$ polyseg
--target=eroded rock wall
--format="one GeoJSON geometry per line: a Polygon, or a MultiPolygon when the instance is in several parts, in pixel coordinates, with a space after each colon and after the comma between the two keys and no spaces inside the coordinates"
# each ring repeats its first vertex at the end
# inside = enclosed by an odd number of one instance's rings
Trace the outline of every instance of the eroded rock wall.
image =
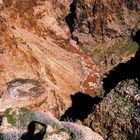
{"type": "Polygon", "coordinates": [[[74,26],[74,30],[73,35],[77,37],[81,43],[88,43],[89,40],[89,44],[98,42],[107,41],[111,39],[122,39],[130,37],[132,30],[134,30],[139,22],[140,16],[139,18],[140,8],[140,1],[138,0],[130,0],[132,1],[121,0],[117,1],[113,0],[114,1],[106,0],[80,0],[76,1],[74,0],[74,2],[76,6],[75,10],[76,12],[74,26]]]}
{"type": "Polygon", "coordinates": [[[81,82],[85,79],[84,68],[82,60],[80,55],[74,54],[64,50],[69,47],[71,38],[70,37],[70,32],[65,22],[65,17],[69,12],[69,6],[71,2],[70,0],[56,1],[58,0],[43,1],[45,0],[2,0],[0,3],[0,98],[0,110],[2,111],[9,107],[28,106],[34,109],[39,109],[38,106],[42,110],[51,110],[54,114],[63,114],[66,108],[70,106],[71,102],[70,95],[75,93],[80,90],[81,82]],[[37,93],[31,91],[33,85],[28,83],[28,81],[35,81],[41,84],[41,86],[44,90],[43,92],[43,96],[40,94],[39,98],[34,98],[37,93]],[[35,96],[30,100],[20,101],[21,94],[26,94],[26,95],[35,96]],[[15,81],[15,84],[9,90],[6,85],[11,82],[11,81],[15,81]],[[20,99],[11,98],[14,95],[20,99]],[[23,81],[27,81],[26,85],[23,81]],[[61,102],[57,101],[57,97],[61,102]],[[56,107],[58,112],[56,113],[56,107]],[[44,103],[44,105],[40,105],[44,103]]]}

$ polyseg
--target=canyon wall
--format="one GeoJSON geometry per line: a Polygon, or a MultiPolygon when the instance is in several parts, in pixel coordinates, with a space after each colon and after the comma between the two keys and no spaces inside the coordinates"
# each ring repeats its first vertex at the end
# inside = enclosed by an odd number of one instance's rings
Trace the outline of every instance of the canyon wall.
{"type": "Polygon", "coordinates": [[[129,0],[131,1],[123,0],[114,1],[108,0],[77,0],[79,1],[74,0],[73,3],[72,9],[74,21],[73,29],[73,33],[74,37],[78,37],[78,38],[81,43],[96,43],[97,41],[101,42],[102,41],[108,41],[112,39],[122,39],[130,37],[132,32],[137,28],[139,28],[137,26],[139,23],[140,16],[139,15],[140,5],[140,1],[138,0],[129,0]]]}

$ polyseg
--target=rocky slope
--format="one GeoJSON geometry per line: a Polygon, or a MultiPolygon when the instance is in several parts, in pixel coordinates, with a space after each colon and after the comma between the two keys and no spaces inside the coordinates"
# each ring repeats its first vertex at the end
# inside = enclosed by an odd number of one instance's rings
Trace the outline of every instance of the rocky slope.
{"type": "MultiPolygon", "coordinates": [[[[124,1],[114,2],[99,0],[101,1],[92,1],[88,0],[82,1],[69,0],[65,1],[53,1],[31,0],[24,1],[14,0],[15,1],[7,0],[1,0],[0,3],[0,34],[1,38],[0,41],[1,46],[0,51],[0,71],[1,71],[0,75],[1,81],[0,80],[1,91],[0,95],[2,96],[1,101],[1,110],[6,108],[6,104],[10,103],[13,107],[22,103],[14,102],[16,97],[10,98],[7,93],[8,93],[6,83],[13,81],[21,83],[25,83],[23,81],[37,80],[36,82],[43,87],[43,93],[41,99],[38,99],[37,104],[45,100],[46,92],[54,94],[47,94],[48,101],[52,103],[52,98],[56,98],[62,102],[62,106],[66,108],[70,105],[70,94],[74,94],[78,91],[86,92],[93,96],[95,96],[94,92],[97,87],[98,76],[100,72],[96,66],[93,63],[87,54],[94,56],[94,58],[92,57],[101,68],[101,72],[104,72],[109,65],[113,66],[119,62],[121,54],[113,51],[112,54],[112,47],[116,41],[110,40],[111,39],[119,39],[121,40],[130,36],[131,32],[139,27],[139,0],[131,1],[124,1]],[[92,45],[104,40],[105,42],[109,41],[106,45],[106,49],[104,49],[104,43],[93,47],[92,45]],[[84,45],[89,51],[84,53],[80,47],[84,45]],[[75,41],[71,39],[71,37],[80,43],[78,47],[75,41]],[[9,98],[8,102],[5,102],[5,98],[9,98]],[[117,10],[119,6],[121,10],[117,10]],[[103,51],[105,50],[110,50],[111,51],[103,51]],[[59,97],[60,95],[64,96],[59,97]]],[[[22,90],[26,87],[33,86],[27,83],[22,85],[19,90],[16,86],[12,91],[18,90],[23,93],[31,92],[29,87],[27,91],[22,90]]],[[[132,51],[131,54],[127,53],[122,56],[125,60],[131,56],[135,51],[132,51]]],[[[29,97],[25,97],[24,104],[29,105],[34,105],[30,101],[26,100],[29,97]]],[[[120,50],[126,47],[122,46],[120,50]]],[[[35,93],[32,92],[34,97],[35,93]]],[[[116,47],[118,51],[119,47],[116,47]]],[[[22,95],[17,92],[17,94],[22,95]]],[[[61,110],[60,112],[65,112],[61,110]]]]}
{"type": "Polygon", "coordinates": [[[4,0],[0,2],[0,62],[0,97],[1,95],[0,104],[0,111],[2,111],[8,107],[25,106],[29,106],[33,109],[41,109],[45,111],[46,109],[52,111],[57,117],[63,114],[66,109],[70,106],[71,102],[70,95],[71,95],[79,91],[86,92],[94,96],[95,96],[94,92],[96,88],[96,82],[99,75],[99,71],[98,69],[87,55],[82,54],[82,52],[71,38],[69,29],[65,21],[65,17],[69,12],[69,6],[72,1],[59,1],[25,0],[21,1],[17,0],[12,1],[10,0],[4,0]]]}
{"type": "MultiPolygon", "coordinates": [[[[132,58],[128,61],[124,63],[121,63],[109,72],[103,80],[104,93],[104,97],[102,101],[96,106],[95,106],[94,110],[85,121],[85,123],[89,126],[95,131],[101,134],[104,138],[105,139],[117,139],[132,140],[136,140],[140,139],[139,132],[140,134],[140,71],[139,69],[140,49],[139,49],[134,57],[132,58]]],[[[139,29],[133,37],[133,41],[136,41],[139,46],[140,44],[140,31],[139,29]]]]}
{"type": "Polygon", "coordinates": [[[136,29],[140,18],[139,15],[140,5],[140,1],[138,0],[129,0],[131,1],[123,0],[115,1],[105,0],[107,1],[101,0],[74,0],[73,3],[71,10],[72,9],[74,21],[73,30],[73,35],[77,37],[81,43],[84,42],[84,46],[86,43],[90,43],[94,41],[108,41],[113,38],[118,39],[118,38],[122,39],[127,38],[131,35],[132,30],[136,29]]]}
{"type": "Polygon", "coordinates": [[[139,136],[140,130],[140,92],[138,86],[137,80],[128,80],[120,82],[113,90],[111,90],[99,105],[97,105],[94,111],[84,123],[88,122],[87,126],[89,126],[95,131],[99,133],[106,139],[110,140],[115,139],[132,140],[136,140],[140,139],[140,134],[139,136]]]}
{"type": "Polygon", "coordinates": [[[114,1],[106,0],[73,0],[73,2],[71,5],[71,12],[66,18],[66,20],[69,25],[70,26],[73,37],[79,44],[79,45],[85,52],[89,54],[96,63],[97,65],[101,67],[102,71],[102,72],[107,71],[117,64],[128,59],[135,53],[137,49],[136,44],[132,43],[131,38],[130,40],[131,37],[140,26],[140,1],[138,0],[129,0],[131,1],[123,0],[114,1]]]}
{"type": "MultiPolygon", "coordinates": [[[[100,134],[106,139],[128,139],[130,138],[139,139],[139,88],[137,83],[134,79],[140,78],[139,73],[139,50],[133,60],[137,62],[128,66],[129,60],[138,49],[140,44],[134,43],[131,39],[133,35],[140,27],[140,0],[120,0],[116,1],[104,0],[0,0],[0,112],[14,125],[15,122],[14,117],[16,112],[8,112],[8,114],[3,114],[7,108],[18,108],[27,107],[35,112],[51,112],[55,117],[59,118],[66,111],[76,106],[76,111],[81,107],[80,111],[88,106],[89,110],[85,117],[90,116],[82,123],[84,123],[100,134]],[[97,89],[101,87],[100,79],[101,73],[104,73],[122,61],[127,61],[126,65],[126,70],[119,71],[115,78],[119,81],[111,82],[109,79],[109,86],[112,86],[104,95],[102,102],[94,100],[99,98],[94,96],[103,94],[97,89]],[[77,98],[74,94],[79,92],[84,102],[85,97],[82,92],[87,93],[91,103],[85,103],[85,106],[76,105],[77,98]],[[98,104],[94,109],[93,113],[89,114],[93,109],[94,104],[93,101],[98,104]],[[124,78],[118,79],[122,71],[124,78]],[[73,104],[72,98],[76,100],[73,104]],[[130,67],[130,73],[128,71],[130,67]]],[[[89,129],[72,123],[60,123],[64,128],[68,128],[72,126],[74,132],[82,131],[83,140],[89,138],[88,135],[91,135],[90,139],[92,140],[96,134],[89,129]]],[[[57,131],[61,132],[59,129],[55,131],[50,125],[52,131],[57,133],[49,132],[49,139],[53,139],[52,136],[62,139],[64,133],[66,139],[72,138],[66,131],[58,136],[57,131]]],[[[5,129],[2,128],[2,133],[6,134],[5,129]]],[[[106,88],[105,82],[103,85],[106,88]]]]}
{"type": "MultiPolygon", "coordinates": [[[[8,109],[4,112],[4,116],[2,125],[0,127],[0,139],[9,140],[15,140],[20,139],[23,134],[27,132],[26,127],[27,129],[27,127],[31,120],[42,122],[47,126],[46,132],[44,136],[44,140],[71,140],[69,139],[76,140],[86,140],[84,139],[93,140],[103,140],[103,138],[98,134],[94,132],[90,129],[89,128],[82,125],[75,124],[71,122],[61,122],[59,121],[53,116],[49,112],[45,113],[37,112],[34,113],[29,110],[26,108],[19,108],[21,109],[11,110],[13,109],[8,109]],[[1,131],[3,132],[1,135],[1,131]],[[16,117],[15,115],[16,113],[16,117]]],[[[41,128],[36,123],[36,131],[39,131],[41,128]]]]}

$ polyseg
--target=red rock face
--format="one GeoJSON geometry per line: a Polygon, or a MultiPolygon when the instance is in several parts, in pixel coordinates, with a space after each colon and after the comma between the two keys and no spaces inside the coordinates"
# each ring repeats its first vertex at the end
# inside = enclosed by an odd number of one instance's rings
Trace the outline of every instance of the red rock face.
{"type": "MultiPolygon", "coordinates": [[[[8,103],[4,101],[8,97],[6,87],[7,89],[6,83],[15,79],[21,78],[24,79],[31,79],[36,80],[42,83],[42,87],[45,89],[47,97],[43,95],[41,99],[35,100],[38,102],[24,102],[23,106],[29,105],[32,106],[37,103],[38,104],[48,97],[50,110],[55,110],[59,106],[52,105],[53,99],[57,93],[57,97],[61,102],[63,107],[60,110],[60,114],[71,104],[70,95],[80,91],[85,92],[95,97],[95,90],[96,90],[100,72],[88,55],[83,52],[79,47],[71,38],[70,30],[67,24],[69,20],[70,11],[74,16],[72,28],[73,28],[73,38],[77,36],[79,43],[86,45],[94,43],[96,41],[101,41],[116,38],[123,38],[130,35],[131,30],[138,20],[140,6],[139,5],[139,0],[126,2],[121,0],[117,1],[91,0],[81,0],[77,1],[67,0],[50,0],[46,1],[42,0],[1,0],[0,3],[0,72],[0,83],[2,99],[1,105],[2,109],[8,105],[9,103],[14,106],[20,105],[9,98],[8,103]],[[74,4],[72,10],[70,4],[74,4]],[[47,93],[54,93],[51,95],[47,93]]],[[[41,107],[46,108],[46,104],[41,107]]]]}
{"type": "Polygon", "coordinates": [[[69,12],[69,6],[72,1],[69,0],[59,1],[23,0],[16,0],[10,1],[6,0],[0,2],[0,17],[1,15],[0,24],[0,90],[0,94],[1,98],[0,103],[0,112],[9,107],[19,107],[28,106],[35,110],[41,109],[42,110],[49,110],[58,117],[63,114],[66,109],[70,106],[71,102],[70,95],[74,94],[77,92],[82,91],[95,97],[94,91],[96,87],[96,81],[98,78],[98,74],[99,72],[96,67],[92,62],[89,57],[80,50],[78,45],[73,45],[69,29],[65,21],[65,17],[69,12]],[[35,81],[42,86],[33,86],[33,84],[27,82],[26,84],[22,81],[35,81]],[[7,87],[7,83],[13,81],[17,82],[10,89],[7,87]],[[38,90],[34,91],[30,90],[36,88],[38,87],[38,90]],[[39,89],[43,89],[43,92],[36,92],[41,90],[39,89]],[[29,96],[33,96],[32,98],[28,97],[29,96]],[[17,98],[21,98],[18,100],[17,98]]]}

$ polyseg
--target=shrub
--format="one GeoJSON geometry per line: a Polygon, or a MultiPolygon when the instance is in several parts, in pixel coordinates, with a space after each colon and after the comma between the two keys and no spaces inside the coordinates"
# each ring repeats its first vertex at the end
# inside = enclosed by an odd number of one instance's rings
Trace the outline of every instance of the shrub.
{"type": "Polygon", "coordinates": [[[9,108],[5,110],[3,114],[5,118],[6,116],[8,123],[13,124],[11,125],[15,126],[15,123],[14,114],[15,116],[14,112],[10,112],[13,110],[10,108],[9,108]]]}
{"type": "Polygon", "coordinates": [[[29,122],[34,121],[32,120],[36,120],[36,118],[35,114],[28,109],[26,108],[22,108],[15,110],[11,110],[13,109],[9,108],[5,110],[3,114],[5,118],[6,116],[8,123],[9,123],[18,128],[25,129],[27,128],[29,122]]]}

